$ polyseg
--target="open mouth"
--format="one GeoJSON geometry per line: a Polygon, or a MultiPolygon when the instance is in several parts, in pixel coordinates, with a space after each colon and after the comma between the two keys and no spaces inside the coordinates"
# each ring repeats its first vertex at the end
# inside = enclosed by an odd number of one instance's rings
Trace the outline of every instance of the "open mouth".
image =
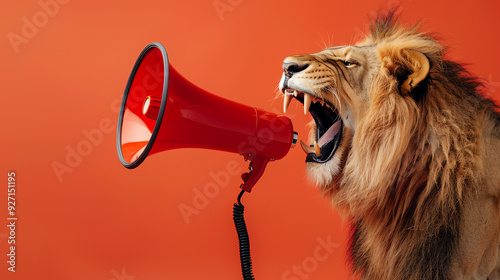
{"type": "Polygon", "coordinates": [[[312,116],[316,125],[316,138],[313,144],[308,145],[301,141],[301,147],[307,155],[306,162],[327,163],[333,156],[338,148],[342,137],[343,123],[338,113],[337,109],[327,102],[317,98],[311,94],[302,92],[291,88],[283,88],[284,98],[284,109],[285,113],[293,97],[304,104],[304,113],[309,112],[312,116]]]}

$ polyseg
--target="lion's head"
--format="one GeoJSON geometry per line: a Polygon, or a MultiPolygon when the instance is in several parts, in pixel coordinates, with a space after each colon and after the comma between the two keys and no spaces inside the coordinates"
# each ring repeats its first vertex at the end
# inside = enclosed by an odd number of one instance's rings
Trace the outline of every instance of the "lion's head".
{"type": "MultiPolygon", "coordinates": [[[[417,146],[412,140],[417,132],[420,116],[419,104],[427,91],[432,72],[438,72],[443,63],[442,59],[443,47],[430,37],[418,32],[418,27],[402,28],[389,19],[373,23],[371,33],[356,45],[332,47],[313,54],[289,56],[285,59],[283,65],[284,72],[280,82],[280,89],[284,97],[285,112],[293,98],[304,104],[304,113],[309,112],[314,120],[308,144],[301,142],[306,158],[308,173],[323,190],[327,194],[334,195],[343,181],[354,179],[364,187],[376,191],[382,185],[392,185],[399,170],[406,151],[417,146]]],[[[367,194],[366,188],[362,193],[367,194]]]]}

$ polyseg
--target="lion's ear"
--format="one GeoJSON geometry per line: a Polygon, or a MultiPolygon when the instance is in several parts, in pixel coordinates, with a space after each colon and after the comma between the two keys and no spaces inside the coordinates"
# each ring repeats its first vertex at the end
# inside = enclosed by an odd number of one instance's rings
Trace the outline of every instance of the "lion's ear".
{"type": "Polygon", "coordinates": [[[422,53],[418,51],[410,49],[399,49],[398,47],[391,45],[383,45],[379,47],[378,52],[384,68],[388,71],[388,74],[393,76],[397,81],[400,92],[403,96],[411,94],[412,90],[416,88],[418,84],[422,82],[426,78],[429,73],[430,67],[429,59],[422,53]]]}
{"type": "Polygon", "coordinates": [[[416,51],[412,50],[408,50],[406,53],[407,65],[410,66],[408,70],[411,72],[401,86],[401,94],[405,95],[409,94],[418,84],[426,78],[429,72],[430,68],[430,63],[427,57],[423,53],[416,51]]]}

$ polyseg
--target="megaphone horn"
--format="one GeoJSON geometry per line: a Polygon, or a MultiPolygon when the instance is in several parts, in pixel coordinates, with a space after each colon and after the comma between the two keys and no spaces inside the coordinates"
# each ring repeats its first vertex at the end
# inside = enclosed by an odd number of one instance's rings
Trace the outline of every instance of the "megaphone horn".
{"type": "Polygon", "coordinates": [[[142,51],[133,68],[124,93],[120,111],[117,132],[117,150],[121,163],[128,168],[134,168],[140,165],[148,155],[172,149],[185,148],[202,148],[226,151],[243,155],[246,160],[250,160],[250,172],[242,175],[243,183],[241,188],[249,192],[262,174],[268,162],[283,158],[297,141],[297,133],[293,132],[292,124],[289,118],[259,109],[234,102],[212,94],[194,85],[179,74],[169,63],[165,48],[159,43],[151,43],[142,51]]]}

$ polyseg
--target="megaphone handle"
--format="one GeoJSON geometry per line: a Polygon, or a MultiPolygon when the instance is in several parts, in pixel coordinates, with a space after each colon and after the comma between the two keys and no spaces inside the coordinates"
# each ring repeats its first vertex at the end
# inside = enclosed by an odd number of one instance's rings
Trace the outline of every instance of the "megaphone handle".
{"type": "Polygon", "coordinates": [[[250,193],[252,188],[260,178],[262,175],[264,171],[267,164],[270,160],[269,158],[262,157],[256,156],[251,162],[249,166],[250,172],[242,174],[241,176],[244,182],[241,186],[242,189],[250,193]]]}

